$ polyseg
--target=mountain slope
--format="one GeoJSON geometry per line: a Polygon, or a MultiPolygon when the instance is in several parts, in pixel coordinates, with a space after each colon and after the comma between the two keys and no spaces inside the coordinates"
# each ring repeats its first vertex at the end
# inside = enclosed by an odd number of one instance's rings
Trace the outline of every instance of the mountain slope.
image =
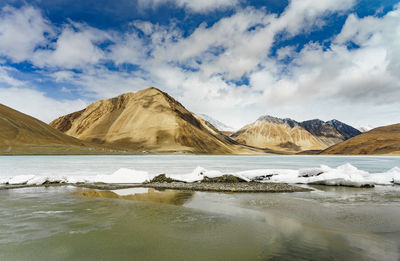
{"type": "Polygon", "coordinates": [[[238,142],[252,146],[263,148],[267,147],[276,150],[292,152],[304,150],[320,150],[326,147],[320,141],[302,127],[298,125],[298,123],[289,119],[281,119],[269,116],[259,117],[257,121],[245,126],[230,136],[238,142]]]}
{"type": "Polygon", "coordinates": [[[209,116],[205,114],[199,114],[202,118],[210,123],[216,128],[220,131],[233,132],[234,130],[235,129],[231,127],[209,116]]]}
{"type": "Polygon", "coordinates": [[[335,145],[329,148],[322,152],[322,154],[339,154],[344,155],[373,154],[393,154],[400,155],[400,124],[395,124],[393,125],[385,126],[373,129],[367,132],[335,145]]]}
{"type": "Polygon", "coordinates": [[[79,140],[69,136],[32,117],[0,104],[0,154],[83,154],[101,152],[102,150],[91,147],[79,140]]]}
{"type": "Polygon", "coordinates": [[[322,150],[347,139],[362,133],[352,127],[337,120],[333,120],[326,122],[317,119],[301,122],[290,119],[282,119],[270,116],[262,116],[255,122],[245,126],[230,136],[235,140],[241,143],[257,147],[270,147],[270,148],[283,151],[296,152],[308,150],[322,150]]]}
{"type": "Polygon", "coordinates": [[[97,101],[83,110],[58,118],[49,124],[55,128],[69,135],[83,140],[105,144],[134,151],[166,152],[170,153],[178,152],[222,154],[239,153],[250,153],[251,151],[243,146],[238,145],[234,141],[222,134],[211,125],[198,116],[193,114],[187,110],[178,102],[167,94],[155,88],[151,87],[134,93],[127,93],[111,99],[97,101]]]}

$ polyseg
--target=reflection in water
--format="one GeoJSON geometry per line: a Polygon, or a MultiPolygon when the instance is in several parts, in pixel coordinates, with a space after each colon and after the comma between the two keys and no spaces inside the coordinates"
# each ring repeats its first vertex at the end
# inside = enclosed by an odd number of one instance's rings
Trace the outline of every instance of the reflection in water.
{"type": "MultiPolygon", "coordinates": [[[[293,202],[299,208],[306,208],[309,214],[307,222],[297,218],[289,217],[286,211],[292,211],[292,209],[283,210],[279,213],[268,208],[254,209],[244,199],[258,199],[269,202],[272,201],[272,197],[276,198],[279,203],[278,205],[284,208],[286,200],[293,201],[292,195],[286,198],[279,194],[256,194],[226,195],[215,200],[216,195],[212,193],[199,192],[194,200],[193,200],[184,205],[190,208],[238,217],[242,220],[247,220],[256,229],[258,234],[263,236],[259,239],[265,244],[261,255],[267,260],[366,260],[391,260],[395,261],[400,260],[399,247],[400,234],[393,235],[394,240],[366,231],[359,231],[337,226],[327,226],[320,221],[326,218],[325,213],[321,212],[321,215],[315,215],[310,211],[308,203],[303,205],[301,201],[293,202]]],[[[356,217],[359,223],[363,223],[362,217],[356,217]]]]}
{"type": "Polygon", "coordinates": [[[392,205],[387,208],[367,202],[368,212],[359,212],[361,206],[354,207],[350,204],[324,204],[320,202],[322,196],[318,193],[310,194],[239,194],[199,193],[194,194],[177,191],[156,191],[146,189],[103,191],[62,187],[52,188],[30,188],[18,190],[0,191],[0,260],[14,261],[27,260],[197,260],[341,260],[399,260],[400,226],[396,218],[388,219],[400,209],[399,205],[392,205]],[[131,200],[104,200],[98,197],[122,199],[150,199],[169,204],[144,204],[131,200]],[[370,230],[369,215],[379,219],[370,230]],[[381,222],[383,218],[393,224],[389,228],[381,222]],[[358,222],[360,226],[354,226],[350,219],[358,222]],[[380,213],[370,212],[372,208],[380,213]],[[342,219],[342,214],[350,218],[342,219]],[[82,201],[82,195],[88,196],[82,201]],[[73,195],[77,190],[79,196],[73,195]]]}
{"type": "Polygon", "coordinates": [[[194,193],[189,191],[181,191],[171,190],[157,191],[151,188],[134,188],[130,189],[124,189],[112,191],[103,190],[87,189],[81,189],[73,194],[94,198],[92,197],[107,198],[116,198],[129,200],[133,200],[145,202],[160,203],[164,204],[177,205],[182,205],[188,200],[192,198],[194,193]]]}

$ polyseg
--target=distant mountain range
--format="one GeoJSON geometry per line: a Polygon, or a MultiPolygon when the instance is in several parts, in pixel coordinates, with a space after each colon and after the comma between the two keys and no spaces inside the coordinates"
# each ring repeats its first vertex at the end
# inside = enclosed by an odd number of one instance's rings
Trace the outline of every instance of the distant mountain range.
{"type": "Polygon", "coordinates": [[[317,119],[307,121],[299,122],[289,118],[283,119],[267,115],[261,117],[251,124],[245,126],[230,136],[240,143],[262,148],[266,147],[278,150],[290,151],[291,152],[309,150],[322,150],[362,133],[358,130],[337,120],[333,120],[325,122],[321,120],[317,119]]]}
{"type": "Polygon", "coordinates": [[[98,101],[79,111],[61,117],[51,122],[50,126],[36,119],[0,104],[0,154],[100,154],[123,153],[180,153],[203,154],[263,154],[267,153],[290,154],[299,153],[312,154],[400,154],[400,124],[377,128],[364,133],[338,120],[333,120],[325,122],[317,119],[300,122],[288,118],[284,119],[268,116],[263,116],[233,133],[227,132],[228,126],[205,115],[199,116],[189,111],[181,104],[166,93],[152,87],[133,93],[126,93],[114,98],[98,101]]]}

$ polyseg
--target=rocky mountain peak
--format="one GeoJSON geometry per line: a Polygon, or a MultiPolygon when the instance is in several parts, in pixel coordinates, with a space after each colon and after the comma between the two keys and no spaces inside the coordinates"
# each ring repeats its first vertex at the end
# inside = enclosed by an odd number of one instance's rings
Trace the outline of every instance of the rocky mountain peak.
{"type": "Polygon", "coordinates": [[[257,119],[257,121],[264,121],[277,124],[281,124],[284,123],[282,119],[280,118],[275,117],[268,115],[264,115],[266,116],[262,116],[257,119]]]}

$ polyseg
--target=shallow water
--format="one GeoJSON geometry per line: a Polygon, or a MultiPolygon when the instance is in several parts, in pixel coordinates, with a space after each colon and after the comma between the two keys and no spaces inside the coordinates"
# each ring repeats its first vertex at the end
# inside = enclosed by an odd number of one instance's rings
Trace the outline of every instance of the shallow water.
{"type": "MultiPolygon", "coordinates": [[[[161,202],[157,191],[155,195],[135,197],[127,190],[110,192],[122,197],[95,197],[81,194],[82,190],[74,187],[29,188],[0,191],[0,260],[399,260],[400,236],[400,186],[379,186],[369,189],[315,186],[314,191],[305,193],[243,194],[197,192],[183,195],[178,192],[168,192],[161,202]]],[[[187,156],[105,157],[63,157],[0,157],[1,175],[52,172],[103,174],[111,173],[121,167],[125,167],[157,172],[187,173],[198,165],[213,169],[229,169],[240,170],[271,167],[284,168],[314,167],[323,164],[333,167],[349,162],[361,169],[379,172],[400,165],[398,158],[390,157],[232,157],[187,156]]],[[[147,191],[136,190],[140,195],[147,191]]]]}
{"type": "MultiPolygon", "coordinates": [[[[47,188],[27,188],[0,192],[0,206],[2,213],[0,228],[0,260],[194,260],[399,260],[400,226],[397,219],[400,214],[400,207],[398,203],[381,204],[381,202],[364,203],[351,201],[351,197],[360,190],[344,188],[340,191],[319,191],[312,193],[272,194],[245,194],[195,193],[184,202],[181,206],[105,197],[85,197],[76,193],[81,189],[70,187],[51,187],[47,188]],[[333,199],[339,194],[348,194],[347,201],[333,199]]],[[[383,198],[395,196],[400,197],[399,191],[392,188],[371,189],[378,193],[383,193],[383,198]]],[[[364,188],[359,198],[367,199],[370,195],[364,188]]]]}

